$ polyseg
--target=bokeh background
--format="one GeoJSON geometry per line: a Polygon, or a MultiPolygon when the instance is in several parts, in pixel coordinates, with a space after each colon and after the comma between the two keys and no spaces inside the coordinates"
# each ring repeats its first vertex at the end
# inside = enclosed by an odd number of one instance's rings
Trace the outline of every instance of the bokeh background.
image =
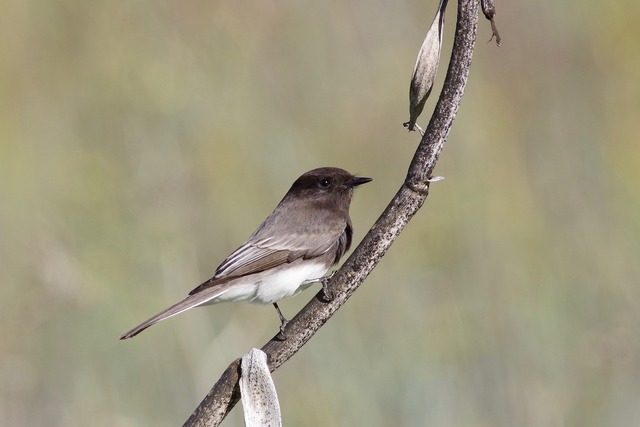
{"type": "MultiPolygon", "coordinates": [[[[376,179],[356,193],[351,212],[358,242],[399,187],[419,138],[401,128],[408,115],[408,82],[420,44],[437,6],[437,1],[155,1],[3,0],[0,18],[0,299],[0,426],[176,426],[184,422],[230,361],[267,341],[277,330],[278,320],[271,306],[230,304],[195,310],[158,325],[127,343],[116,339],[123,332],[178,299],[210,275],[274,207],[297,176],[313,167],[333,165],[376,179]]],[[[567,0],[559,2],[496,1],[503,47],[488,42],[491,27],[482,17],[474,62],[465,98],[436,171],[447,179],[432,186],[430,198],[358,292],[302,350],[274,375],[286,426],[631,426],[640,423],[640,84],[640,2],[567,0]]],[[[452,41],[456,2],[450,2],[437,94],[441,85],[452,41]]],[[[290,317],[315,293],[309,291],[280,305],[290,317]]],[[[239,406],[225,425],[243,425],[239,406]]],[[[424,126],[436,100],[434,95],[419,123],[424,126]]]]}

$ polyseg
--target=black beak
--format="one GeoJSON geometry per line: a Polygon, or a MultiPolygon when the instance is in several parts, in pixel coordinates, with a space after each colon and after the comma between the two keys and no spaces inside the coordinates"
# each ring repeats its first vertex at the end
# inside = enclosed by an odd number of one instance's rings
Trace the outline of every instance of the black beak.
{"type": "Polygon", "coordinates": [[[372,178],[364,177],[353,177],[347,184],[352,187],[355,187],[372,181],[373,179],[372,178]]]}

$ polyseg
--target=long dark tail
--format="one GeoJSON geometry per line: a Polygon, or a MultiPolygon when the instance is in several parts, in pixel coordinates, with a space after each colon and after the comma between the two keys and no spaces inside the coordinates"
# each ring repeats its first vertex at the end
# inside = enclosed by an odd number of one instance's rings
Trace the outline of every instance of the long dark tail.
{"type": "Polygon", "coordinates": [[[120,336],[120,340],[131,338],[153,325],[163,320],[181,313],[194,307],[207,303],[226,292],[228,288],[224,286],[213,287],[189,296],[184,299],[152,317],[134,328],[120,336]]]}

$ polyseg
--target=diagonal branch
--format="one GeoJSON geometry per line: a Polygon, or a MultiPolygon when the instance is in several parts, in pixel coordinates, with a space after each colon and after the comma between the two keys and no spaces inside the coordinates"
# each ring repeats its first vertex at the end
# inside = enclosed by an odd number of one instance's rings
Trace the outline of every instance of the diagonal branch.
{"type": "MultiPolygon", "coordinates": [[[[409,168],[406,179],[385,210],[353,253],[329,282],[335,298],[330,302],[324,301],[320,292],[289,322],[286,332],[287,338],[284,342],[273,338],[261,349],[268,355],[269,367],[272,372],[293,356],[346,301],[355,291],[381,259],[408,222],[424,203],[429,191],[429,180],[444,145],[459,106],[469,74],[476,36],[478,17],[478,0],[459,0],[455,37],[451,58],[444,85],[433,115],[409,168]]],[[[221,377],[184,425],[188,427],[218,425],[239,400],[240,359],[230,364],[221,377]]]]}

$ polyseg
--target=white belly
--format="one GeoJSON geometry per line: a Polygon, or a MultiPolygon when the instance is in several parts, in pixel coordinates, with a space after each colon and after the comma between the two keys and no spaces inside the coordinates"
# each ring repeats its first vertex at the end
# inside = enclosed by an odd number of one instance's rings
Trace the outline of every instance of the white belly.
{"type": "Polygon", "coordinates": [[[212,300],[208,301],[206,304],[214,304],[220,302],[249,300],[249,302],[270,304],[294,295],[307,288],[310,285],[302,286],[302,282],[306,280],[321,278],[329,268],[323,263],[310,264],[307,262],[294,262],[289,268],[274,272],[265,272],[252,275],[246,277],[246,281],[239,281],[233,285],[225,292],[212,300]]]}

